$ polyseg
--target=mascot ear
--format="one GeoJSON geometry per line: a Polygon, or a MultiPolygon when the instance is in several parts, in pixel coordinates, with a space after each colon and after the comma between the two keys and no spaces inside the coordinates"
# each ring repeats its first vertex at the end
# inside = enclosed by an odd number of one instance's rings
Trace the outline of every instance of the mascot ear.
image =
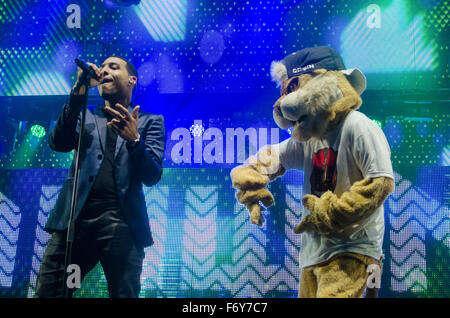
{"type": "Polygon", "coordinates": [[[271,67],[270,71],[271,75],[273,81],[277,83],[277,87],[280,87],[284,81],[288,79],[287,71],[286,67],[282,62],[278,61],[274,61],[271,63],[271,67]]]}
{"type": "Polygon", "coordinates": [[[341,70],[342,73],[345,74],[348,80],[360,96],[363,93],[366,88],[366,79],[363,73],[357,68],[353,68],[351,69],[341,70]]]}

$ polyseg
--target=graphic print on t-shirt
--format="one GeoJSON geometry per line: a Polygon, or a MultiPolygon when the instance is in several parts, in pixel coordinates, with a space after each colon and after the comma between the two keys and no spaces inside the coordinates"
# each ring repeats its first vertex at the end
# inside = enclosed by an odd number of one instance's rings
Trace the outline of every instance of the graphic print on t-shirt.
{"type": "Polygon", "coordinates": [[[311,189],[311,193],[315,195],[320,197],[323,193],[329,190],[334,191],[336,184],[336,167],[337,151],[335,151],[331,148],[324,148],[314,153],[313,160],[313,167],[310,179],[311,189]]]}

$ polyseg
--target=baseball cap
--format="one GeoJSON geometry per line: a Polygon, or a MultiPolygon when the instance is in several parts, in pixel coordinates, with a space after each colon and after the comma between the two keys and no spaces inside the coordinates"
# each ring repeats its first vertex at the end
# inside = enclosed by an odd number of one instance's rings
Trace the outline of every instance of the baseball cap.
{"type": "Polygon", "coordinates": [[[325,69],[332,72],[333,70],[340,71],[347,76],[347,78],[359,95],[366,89],[366,79],[362,72],[358,68],[346,69],[346,68],[342,59],[338,52],[331,48],[326,46],[317,46],[319,47],[304,48],[285,57],[282,61],[272,63],[282,63],[286,68],[288,74],[283,74],[284,80],[292,77],[311,72],[316,69],[325,69]]]}

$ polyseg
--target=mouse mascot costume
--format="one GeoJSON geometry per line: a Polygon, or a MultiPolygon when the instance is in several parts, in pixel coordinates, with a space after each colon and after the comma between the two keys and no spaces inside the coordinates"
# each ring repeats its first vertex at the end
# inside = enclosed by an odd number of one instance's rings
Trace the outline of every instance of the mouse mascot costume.
{"type": "Polygon", "coordinates": [[[306,195],[301,199],[304,207],[300,223],[294,228],[294,232],[301,235],[301,247],[299,259],[301,270],[299,297],[362,297],[367,287],[366,297],[376,297],[380,279],[381,271],[382,245],[384,230],[384,218],[383,203],[394,188],[394,182],[389,146],[383,132],[373,121],[357,110],[362,102],[360,96],[366,86],[365,76],[357,69],[346,69],[342,59],[336,51],[328,47],[315,47],[300,50],[271,65],[271,75],[281,88],[281,96],[273,105],[273,119],[282,130],[292,127],[292,136],[283,142],[263,147],[242,165],[234,168],[231,172],[232,186],[238,190],[236,197],[249,210],[251,222],[261,226],[264,221],[260,210],[273,204],[274,198],[266,188],[267,184],[290,169],[304,170],[304,187],[306,195]]]}

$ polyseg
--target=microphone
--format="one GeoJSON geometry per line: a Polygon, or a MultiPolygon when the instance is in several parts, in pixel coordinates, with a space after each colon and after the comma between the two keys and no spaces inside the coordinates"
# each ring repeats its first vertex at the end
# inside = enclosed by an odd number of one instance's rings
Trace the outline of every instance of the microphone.
{"type": "Polygon", "coordinates": [[[84,61],[77,58],[76,57],[75,62],[77,65],[77,66],[81,68],[85,74],[89,75],[90,77],[94,79],[99,80],[99,78],[96,74],[94,70],[85,62],[84,61]]]}

